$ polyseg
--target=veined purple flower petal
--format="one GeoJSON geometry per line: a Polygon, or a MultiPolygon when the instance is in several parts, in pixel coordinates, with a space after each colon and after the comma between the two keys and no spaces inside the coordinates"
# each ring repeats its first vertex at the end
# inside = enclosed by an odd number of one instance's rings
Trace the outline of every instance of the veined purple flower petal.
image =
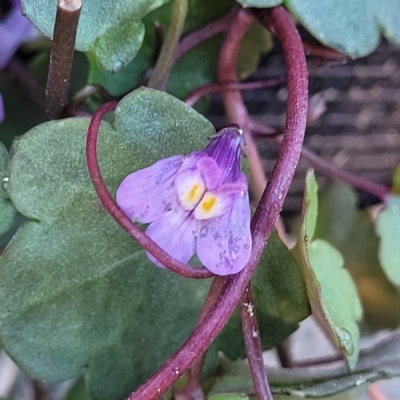
{"type": "Polygon", "coordinates": [[[176,191],[174,187],[174,182],[176,175],[184,163],[185,157],[179,155],[157,161],[156,163],[147,168],[135,172],[127,176],[123,181],[117,190],[116,197],[117,203],[122,210],[130,219],[139,221],[141,223],[149,223],[159,218],[167,211],[176,207],[178,201],[176,191]]]}
{"type": "MultiPolygon", "coordinates": [[[[242,270],[249,260],[251,251],[250,214],[247,179],[240,169],[242,138],[239,128],[226,128],[217,135],[202,152],[194,152],[185,157],[181,156],[172,157],[159,161],[152,166],[129,175],[122,183],[117,192],[117,202],[128,217],[144,223],[151,222],[146,232],[162,249],[181,262],[187,263],[197,250],[198,257],[205,267],[217,275],[225,275],[234,274],[242,270]]],[[[160,268],[164,266],[148,253],[149,259],[160,268]]]]}
{"type": "MultiPolygon", "coordinates": [[[[179,207],[175,209],[167,212],[159,219],[150,224],[145,233],[165,251],[170,254],[180,262],[187,263],[194,254],[196,247],[196,240],[200,227],[199,222],[192,218],[189,211],[184,211],[179,207]]],[[[164,268],[164,266],[151,255],[147,253],[148,256],[151,261],[158,266],[164,268]]]]}
{"type": "Polygon", "coordinates": [[[196,164],[197,168],[201,175],[206,185],[209,190],[214,190],[220,185],[222,172],[217,163],[213,158],[206,156],[208,157],[202,157],[198,159],[196,164]]]}
{"type": "Polygon", "coordinates": [[[201,230],[197,242],[197,254],[201,262],[212,272],[217,275],[227,275],[234,274],[242,270],[249,260],[250,256],[252,243],[250,231],[250,211],[248,193],[246,192],[237,196],[234,200],[231,210],[222,215],[221,217],[210,220],[201,230]]]}
{"type": "Polygon", "coordinates": [[[0,69],[5,68],[20,45],[24,42],[37,36],[37,32],[29,20],[25,17],[22,14],[19,0],[12,0],[12,8],[0,23],[0,36],[1,40],[0,55],[0,69]]]}
{"type": "Polygon", "coordinates": [[[232,182],[237,180],[241,172],[240,169],[241,149],[243,141],[242,132],[236,128],[224,128],[209,144],[203,151],[215,160],[222,172],[221,181],[222,183],[227,182],[232,182]]]}

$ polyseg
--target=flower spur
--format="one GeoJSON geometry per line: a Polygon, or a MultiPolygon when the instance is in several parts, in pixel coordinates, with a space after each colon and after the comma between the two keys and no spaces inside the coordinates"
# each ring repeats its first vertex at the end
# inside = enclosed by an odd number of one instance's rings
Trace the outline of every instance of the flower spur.
{"type": "MultiPolygon", "coordinates": [[[[241,152],[243,140],[240,129],[233,127],[224,129],[210,139],[209,143],[204,150],[194,152],[186,156],[178,155],[160,160],[149,167],[135,172],[126,177],[117,190],[116,199],[119,206],[128,217],[141,223],[150,223],[145,233],[164,250],[183,263],[187,263],[196,252],[201,263],[209,270],[217,275],[227,275],[236,273],[243,269],[250,257],[251,247],[250,220],[251,216],[246,176],[240,171],[241,152]]],[[[161,263],[148,253],[150,260],[159,267],[164,267],[161,263]]]]}

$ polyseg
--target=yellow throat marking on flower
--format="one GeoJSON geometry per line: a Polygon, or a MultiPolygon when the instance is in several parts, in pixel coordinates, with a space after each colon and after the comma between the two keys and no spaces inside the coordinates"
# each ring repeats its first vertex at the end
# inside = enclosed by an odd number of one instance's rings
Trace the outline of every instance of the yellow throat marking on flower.
{"type": "Polygon", "coordinates": [[[202,209],[205,213],[210,213],[214,207],[217,201],[216,196],[208,192],[204,197],[200,204],[200,205],[202,209]],[[206,195],[209,194],[208,196],[206,195]]]}
{"type": "Polygon", "coordinates": [[[204,195],[200,202],[197,206],[194,211],[194,215],[196,219],[201,220],[205,220],[216,216],[220,214],[221,208],[221,200],[218,196],[211,192],[207,191],[204,195]]]}
{"type": "Polygon", "coordinates": [[[202,193],[201,193],[203,188],[200,188],[200,185],[196,183],[197,184],[194,184],[187,194],[186,199],[189,203],[193,203],[198,201],[201,196],[202,193]]]}

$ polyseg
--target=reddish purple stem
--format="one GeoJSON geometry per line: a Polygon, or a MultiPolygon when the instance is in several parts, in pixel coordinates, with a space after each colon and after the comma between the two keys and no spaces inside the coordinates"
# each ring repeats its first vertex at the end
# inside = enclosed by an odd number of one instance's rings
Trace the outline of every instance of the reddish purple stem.
{"type": "Polygon", "coordinates": [[[312,167],[322,172],[333,179],[342,181],[357,189],[374,195],[384,202],[387,200],[387,195],[390,194],[390,188],[371,181],[362,177],[355,175],[340,168],[330,162],[323,159],[308,149],[303,147],[301,155],[312,167]]]}
{"type": "Polygon", "coordinates": [[[261,81],[241,83],[237,82],[227,83],[213,83],[204,85],[197,88],[192,91],[188,96],[185,101],[186,105],[192,106],[202,97],[211,93],[216,92],[220,92],[232,90],[252,90],[256,89],[269,88],[277,86],[286,82],[286,78],[278,77],[280,78],[270,79],[265,81],[261,81]]]}
{"type": "Polygon", "coordinates": [[[222,287],[221,294],[192,334],[186,341],[151,378],[126,398],[132,400],[154,400],[159,398],[193,363],[200,355],[204,353],[221,330],[234,310],[256,267],[268,238],[273,229],[282,207],[293,177],[299,159],[306,126],[308,99],[308,80],[306,62],[301,40],[291,17],[282,6],[270,9],[254,11],[263,25],[273,29],[282,45],[286,60],[288,80],[288,102],[286,126],[278,160],[272,172],[271,177],[263,194],[252,221],[252,230],[253,246],[250,261],[243,271],[227,279],[227,283],[222,287]]]}
{"type": "Polygon", "coordinates": [[[222,32],[227,30],[231,24],[237,9],[236,8],[230,12],[219,19],[206,25],[192,33],[188,35],[183,39],[180,42],[177,47],[174,58],[175,62],[179,60],[183,55],[194,47],[206,40],[222,32]]]}
{"type": "Polygon", "coordinates": [[[243,335],[245,343],[250,372],[256,396],[258,400],[273,400],[270,388],[268,383],[266,370],[264,366],[262,350],[258,323],[255,312],[251,284],[249,283],[242,296],[240,303],[242,325],[243,335]]]}
{"type": "Polygon", "coordinates": [[[115,109],[118,103],[117,101],[112,101],[104,104],[95,112],[92,118],[88,129],[86,149],[86,156],[89,173],[94,187],[99,198],[103,205],[110,214],[126,232],[130,234],[137,242],[170,270],[182,276],[195,279],[202,279],[211,277],[213,274],[204,268],[193,268],[182,263],[172,257],[162,249],[133,223],[123,212],[118,206],[106,187],[100,171],[97,155],[97,141],[100,124],[105,114],[115,109]]]}

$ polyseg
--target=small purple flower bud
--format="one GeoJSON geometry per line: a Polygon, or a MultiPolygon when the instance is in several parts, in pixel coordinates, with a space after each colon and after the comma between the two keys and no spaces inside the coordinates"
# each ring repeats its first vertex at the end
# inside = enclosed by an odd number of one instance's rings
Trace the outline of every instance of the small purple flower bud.
{"type": "MultiPolygon", "coordinates": [[[[243,139],[239,128],[225,128],[214,137],[203,151],[191,153],[187,156],[175,156],[160,160],[151,166],[128,175],[117,190],[117,203],[128,217],[141,223],[151,223],[145,232],[162,248],[182,263],[187,263],[195,253],[206,268],[217,275],[227,275],[236,273],[243,269],[250,257],[251,247],[250,221],[251,217],[246,176],[240,171],[241,151],[243,139]]],[[[149,254],[149,258],[158,266],[164,267],[149,254]]]]}

